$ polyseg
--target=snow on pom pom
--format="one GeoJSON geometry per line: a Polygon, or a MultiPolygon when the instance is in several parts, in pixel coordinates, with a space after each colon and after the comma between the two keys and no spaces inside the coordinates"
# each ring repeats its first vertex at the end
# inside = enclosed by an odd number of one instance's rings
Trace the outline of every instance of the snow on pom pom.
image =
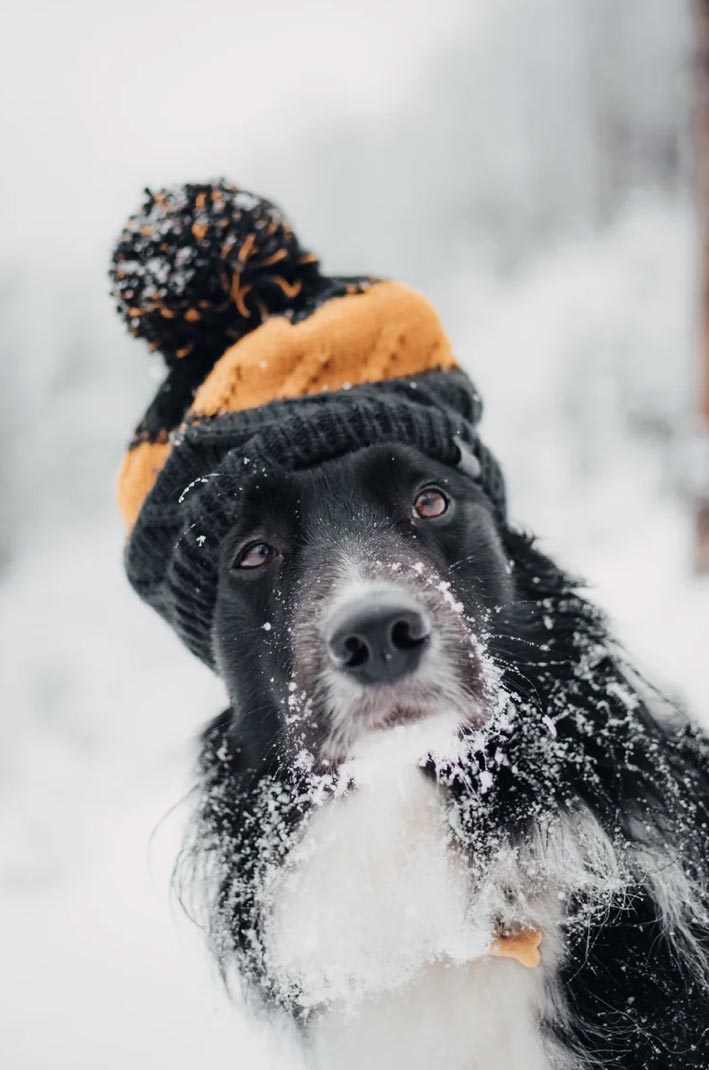
{"type": "Polygon", "coordinates": [[[276,206],[221,180],[212,184],[189,184],[156,191],[147,190],[143,205],[128,221],[115,248],[110,272],[117,309],[134,336],[146,339],[151,349],[161,351],[169,367],[194,353],[202,363],[216,360],[228,346],[261,323],[269,314],[297,311],[320,281],[317,259],[301,247],[289,224],[276,206]]]}

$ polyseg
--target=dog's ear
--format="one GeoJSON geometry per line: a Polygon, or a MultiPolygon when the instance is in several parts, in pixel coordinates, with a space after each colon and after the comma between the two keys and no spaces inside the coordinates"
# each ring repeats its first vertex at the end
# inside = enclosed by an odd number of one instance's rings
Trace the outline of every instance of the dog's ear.
{"type": "Polygon", "coordinates": [[[468,445],[460,436],[456,435],[452,438],[458,451],[458,459],[456,466],[461,472],[476,481],[480,480],[482,473],[482,467],[480,461],[468,445]]]}

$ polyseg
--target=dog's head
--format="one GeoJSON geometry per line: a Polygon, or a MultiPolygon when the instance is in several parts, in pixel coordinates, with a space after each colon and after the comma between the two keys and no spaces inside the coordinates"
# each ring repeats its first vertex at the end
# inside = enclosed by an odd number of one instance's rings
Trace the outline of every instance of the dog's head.
{"type": "Polygon", "coordinates": [[[428,458],[421,452],[402,446],[377,446],[295,473],[255,475],[244,490],[239,516],[223,546],[214,633],[218,665],[228,687],[241,746],[262,756],[275,747],[305,748],[320,763],[342,761],[362,734],[438,713],[452,713],[462,724],[478,724],[486,717],[492,683],[484,644],[499,612],[512,598],[510,568],[490,503],[469,474],[428,458]]]}

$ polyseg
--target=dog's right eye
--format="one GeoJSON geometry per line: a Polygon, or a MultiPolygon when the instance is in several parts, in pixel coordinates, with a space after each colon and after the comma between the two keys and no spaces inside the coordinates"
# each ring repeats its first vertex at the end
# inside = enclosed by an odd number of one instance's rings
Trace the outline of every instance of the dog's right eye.
{"type": "Polygon", "coordinates": [[[237,555],[232,568],[238,569],[249,570],[257,569],[273,561],[278,555],[276,549],[268,543],[262,541],[253,543],[243,548],[237,555]]]}

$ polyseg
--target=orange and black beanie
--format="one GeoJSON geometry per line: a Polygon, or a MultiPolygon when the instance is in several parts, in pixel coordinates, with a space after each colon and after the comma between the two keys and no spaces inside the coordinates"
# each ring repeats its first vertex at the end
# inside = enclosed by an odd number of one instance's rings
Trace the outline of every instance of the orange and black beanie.
{"type": "Polygon", "coordinates": [[[211,636],[220,543],[238,513],[241,490],[249,471],[304,468],[375,443],[405,442],[448,464],[467,463],[500,515],[505,514],[504,486],[499,466],[476,434],[483,404],[469,379],[458,367],[435,310],[421,295],[402,285],[363,276],[351,278],[324,276],[315,255],[305,250],[277,206],[224,182],[148,191],[142,208],[130,218],[116,246],[111,268],[114,299],[131,332],[164,356],[168,373],[133,436],[119,476],[118,497],[127,532],[126,568],[134,589],[166,618],[194,653],[212,666],[211,636]]]}

